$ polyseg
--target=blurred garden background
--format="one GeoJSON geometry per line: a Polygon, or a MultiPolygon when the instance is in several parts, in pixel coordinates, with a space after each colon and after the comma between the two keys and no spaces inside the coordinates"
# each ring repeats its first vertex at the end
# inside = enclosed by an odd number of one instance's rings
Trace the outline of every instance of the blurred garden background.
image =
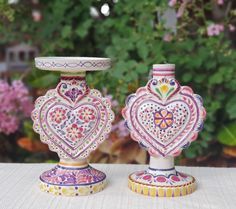
{"type": "Polygon", "coordinates": [[[183,165],[222,166],[236,166],[236,20],[236,1],[228,0],[95,0],[0,0],[0,162],[55,162],[59,159],[56,154],[49,151],[47,146],[41,143],[38,135],[33,132],[30,116],[34,100],[51,88],[55,87],[59,79],[59,74],[55,73],[45,72],[35,69],[33,60],[35,56],[86,56],[111,57],[114,65],[110,71],[88,73],[87,80],[91,88],[96,88],[102,91],[104,95],[112,100],[112,105],[116,115],[113,130],[108,139],[90,157],[90,162],[115,163],[145,163],[149,160],[147,153],[138,146],[129,136],[120,113],[127,95],[135,91],[139,87],[145,85],[148,79],[150,69],[154,63],[176,63],[176,77],[182,85],[189,85],[199,94],[203,97],[207,113],[207,117],[204,128],[197,140],[177,158],[177,164],[183,165]]]}

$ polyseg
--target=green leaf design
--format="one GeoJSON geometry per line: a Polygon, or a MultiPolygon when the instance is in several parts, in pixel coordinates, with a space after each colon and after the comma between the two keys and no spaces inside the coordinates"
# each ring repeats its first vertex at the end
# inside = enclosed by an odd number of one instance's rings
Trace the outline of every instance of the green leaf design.
{"type": "Polygon", "coordinates": [[[158,94],[162,97],[163,96],[159,89],[157,88],[155,89],[158,94]]]}
{"type": "Polygon", "coordinates": [[[236,146],[236,123],[232,123],[234,124],[231,124],[227,126],[223,126],[222,128],[218,134],[218,141],[223,144],[225,145],[232,146],[236,146]]]}
{"type": "Polygon", "coordinates": [[[171,88],[170,89],[167,93],[166,96],[170,96],[168,95],[175,89],[173,87],[171,88]]]}

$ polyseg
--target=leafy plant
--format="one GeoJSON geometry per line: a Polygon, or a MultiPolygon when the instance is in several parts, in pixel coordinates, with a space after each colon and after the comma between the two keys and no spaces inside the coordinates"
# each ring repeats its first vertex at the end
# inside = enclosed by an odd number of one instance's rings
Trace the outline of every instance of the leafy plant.
{"type": "Polygon", "coordinates": [[[219,133],[218,132],[218,137],[217,137],[220,142],[225,145],[230,146],[236,146],[236,124],[234,123],[232,124],[231,124],[227,126],[223,126],[219,133]]]}

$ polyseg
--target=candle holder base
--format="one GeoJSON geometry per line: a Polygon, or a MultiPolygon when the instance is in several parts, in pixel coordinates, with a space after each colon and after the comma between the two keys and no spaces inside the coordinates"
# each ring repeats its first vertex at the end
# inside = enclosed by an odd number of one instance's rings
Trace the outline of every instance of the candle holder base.
{"type": "Polygon", "coordinates": [[[194,177],[183,173],[177,172],[174,167],[171,172],[167,171],[168,170],[163,169],[163,171],[158,170],[158,174],[155,174],[156,171],[149,168],[148,170],[140,171],[130,174],[128,182],[128,187],[134,192],[148,196],[159,197],[172,197],[183,196],[189,194],[190,194],[195,191],[196,187],[196,182],[194,177]]]}
{"type": "Polygon", "coordinates": [[[69,196],[80,196],[93,194],[101,191],[105,188],[106,184],[106,175],[102,172],[88,165],[82,167],[80,166],[63,166],[58,164],[57,166],[50,170],[44,172],[40,177],[40,182],[39,186],[42,191],[56,195],[69,196]]]}

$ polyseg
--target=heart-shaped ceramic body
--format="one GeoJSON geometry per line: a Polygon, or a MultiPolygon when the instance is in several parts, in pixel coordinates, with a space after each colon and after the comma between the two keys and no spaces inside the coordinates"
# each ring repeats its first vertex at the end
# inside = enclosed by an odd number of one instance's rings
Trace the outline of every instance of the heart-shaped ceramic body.
{"type": "Polygon", "coordinates": [[[160,79],[154,78],[149,81],[146,87],[139,88],[136,93],[131,95],[127,98],[126,105],[122,112],[127,125],[130,130],[132,138],[140,143],[140,145],[147,149],[152,156],[174,156],[179,155],[182,149],[188,147],[190,143],[196,139],[199,131],[201,130],[205,116],[205,110],[203,107],[201,97],[193,93],[192,89],[188,87],[181,87],[177,81],[173,78],[169,79],[164,77],[160,79]]]}
{"type": "Polygon", "coordinates": [[[104,140],[111,129],[111,123],[114,118],[114,114],[111,110],[110,100],[102,97],[100,92],[97,90],[90,90],[87,86],[84,77],[74,76],[67,76],[62,78],[56,89],[49,90],[45,96],[39,97],[36,101],[34,110],[32,113],[32,118],[34,122],[34,130],[39,133],[43,142],[48,144],[51,150],[57,152],[60,158],[67,159],[83,159],[87,157],[91,151],[95,150],[100,143],[104,140]]]}

